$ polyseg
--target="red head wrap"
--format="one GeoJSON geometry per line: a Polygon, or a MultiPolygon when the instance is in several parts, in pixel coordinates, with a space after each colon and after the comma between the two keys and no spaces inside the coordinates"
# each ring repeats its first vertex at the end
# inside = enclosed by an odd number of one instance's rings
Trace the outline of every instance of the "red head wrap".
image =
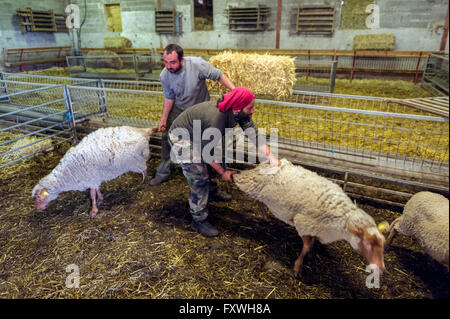
{"type": "Polygon", "coordinates": [[[235,111],[241,110],[251,103],[255,97],[253,93],[249,89],[245,87],[237,87],[225,95],[223,101],[218,104],[218,107],[221,112],[225,112],[231,107],[235,111]]]}

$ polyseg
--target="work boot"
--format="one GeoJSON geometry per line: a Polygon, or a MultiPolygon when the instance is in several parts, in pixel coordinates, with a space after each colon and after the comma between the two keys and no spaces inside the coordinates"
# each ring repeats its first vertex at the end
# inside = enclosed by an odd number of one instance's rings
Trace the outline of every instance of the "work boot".
{"type": "Polygon", "coordinates": [[[209,196],[209,201],[214,202],[223,202],[230,201],[232,197],[231,194],[230,194],[218,190],[213,193],[210,193],[209,196]]]}
{"type": "Polygon", "coordinates": [[[149,182],[150,186],[156,186],[161,184],[169,180],[169,178],[168,177],[164,177],[156,176],[149,182]]]}
{"type": "Polygon", "coordinates": [[[218,235],[219,231],[206,220],[202,221],[192,221],[191,228],[206,237],[213,237],[218,235]]]}

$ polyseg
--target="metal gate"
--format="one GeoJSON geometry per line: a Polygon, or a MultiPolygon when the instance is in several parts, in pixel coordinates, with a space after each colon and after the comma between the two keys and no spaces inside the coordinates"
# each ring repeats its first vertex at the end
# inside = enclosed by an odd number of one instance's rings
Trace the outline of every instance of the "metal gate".
{"type": "MultiPolygon", "coordinates": [[[[277,129],[279,154],[305,166],[316,167],[345,174],[345,181],[349,174],[396,183],[428,187],[448,193],[449,169],[449,122],[448,118],[438,116],[381,98],[315,92],[295,91],[292,96],[281,101],[256,99],[256,111],[252,117],[260,130],[267,129],[277,129]]],[[[154,127],[159,122],[163,103],[163,94],[159,83],[131,81],[103,80],[88,80],[69,85],[43,86],[45,84],[27,83],[28,86],[41,86],[37,89],[0,96],[0,106],[15,105],[18,109],[10,111],[19,113],[27,111],[26,107],[46,108],[51,106],[52,110],[62,112],[58,124],[68,129],[71,121],[77,129],[81,121],[92,127],[127,125],[141,127],[154,127]]],[[[4,80],[8,90],[13,85],[26,85],[23,83],[12,83],[4,80]]],[[[1,111],[1,117],[15,115],[5,112],[1,111]]],[[[76,130],[72,130],[71,134],[76,134],[76,130]]]]}

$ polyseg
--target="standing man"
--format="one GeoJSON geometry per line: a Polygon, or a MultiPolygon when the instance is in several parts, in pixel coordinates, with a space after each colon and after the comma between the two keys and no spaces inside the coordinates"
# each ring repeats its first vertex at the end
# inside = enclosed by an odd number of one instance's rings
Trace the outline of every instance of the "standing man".
{"type": "Polygon", "coordinates": [[[163,87],[164,99],[162,115],[157,129],[162,132],[162,140],[161,161],[157,169],[155,176],[150,182],[150,186],[156,186],[168,180],[170,173],[170,148],[167,131],[170,127],[173,121],[186,109],[196,104],[210,100],[210,96],[206,84],[206,79],[218,81],[231,91],[235,88],[232,82],[222,72],[200,57],[183,57],[183,49],[179,46],[175,44],[170,44],[163,50],[163,56],[165,67],[160,75],[160,81],[163,87]]]}

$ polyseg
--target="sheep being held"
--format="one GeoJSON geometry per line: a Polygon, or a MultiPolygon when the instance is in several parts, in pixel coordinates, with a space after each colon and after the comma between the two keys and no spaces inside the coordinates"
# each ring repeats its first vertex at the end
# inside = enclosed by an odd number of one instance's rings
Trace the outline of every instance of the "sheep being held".
{"type": "Polygon", "coordinates": [[[396,233],[399,232],[405,235],[414,237],[430,256],[442,264],[448,267],[449,263],[449,200],[443,196],[439,194],[424,191],[414,195],[409,199],[404,208],[402,216],[392,222],[389,235],[386,241],[386,248],[389,247],[396,233]]]}
{"type": "Polygon", "coordinates": [[[67,152],[50,174],[42,178],[32,191],[32,195],[35,200],[35,206],[38,211],[44,210],[51,201],[55,199],[61,192],[75,190],[82,191],[90,188],[90,194],[92,202],[91,218],[95,217],[98,211],[97,205],[101,204],[103,197],[99,189],[102,182],[111,180],[129,171],[143,173],[143,180],[146,176],[146,163],[150,155],[149,146],[149,138],[154,129],[147,129],[121,126],[115,127],[101,128],[84,137],[79,144],[71,148],[67,152]]]}
{"type": "Polygon", "coordinates": [[[379,231],[373,218],[355,205],[338,185],[319,175],[300,166],[296,166],[284,159],[282,159],[280,167],[271,167],[267,164],[260,164],[257,168],[245,171],[233,176],[236,185],[249,196],[265,204],[275,217],[295,227],[303,241],[303,247],[300,255],[295,262],[294,271],[297,276],[301,271],[304,257],[311,249],[316,239],[325,244],[340,240],[346,240],[357,251],[362,254],[369,263],[377,265],[380,271],[384,271],[384,260],[383,253],[384,237],[379,231]]]}

